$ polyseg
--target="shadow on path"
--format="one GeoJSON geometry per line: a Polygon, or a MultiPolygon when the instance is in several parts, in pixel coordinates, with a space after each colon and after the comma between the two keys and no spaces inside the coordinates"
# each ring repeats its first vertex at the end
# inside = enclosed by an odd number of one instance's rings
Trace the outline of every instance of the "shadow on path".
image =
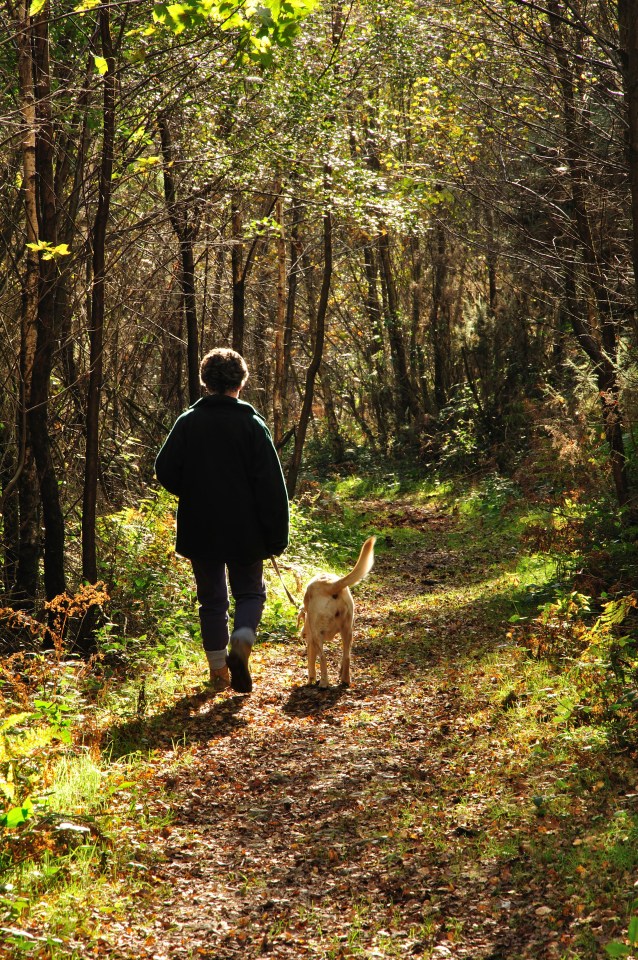
{"type": "Polygon", "coordinates": [[[319,715],[335,706],[343,697],[348,688],[343,686],[333,687],[322,689],[315,685],[311,686],[306,685],[299,687],[294,687],[282,708],[284,713],[294,717],[306,717],[319,715]]]}
{"type": "Polygon", "coordinates": [[[235,695],[231,697],[222,696],[218,699],[214,692],[205,689],[192,695],[182,698],[165,710],[147,718],[135,719],[109,729],[107,737],[111,757],[115,759],[134,753],[151,751],[157,749],[169,749],[177,743],[184,745],[202,743],[219,736],[228,736],[245,725],[247,721],[240,714],[247,698],[235,695]]]}

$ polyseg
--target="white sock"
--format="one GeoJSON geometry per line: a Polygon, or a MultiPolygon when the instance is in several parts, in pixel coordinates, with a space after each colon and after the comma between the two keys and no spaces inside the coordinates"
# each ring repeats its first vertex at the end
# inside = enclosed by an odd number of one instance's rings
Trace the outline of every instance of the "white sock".
{"type": "Polygon", "coordinates": [[[206,657],[211,670],[218,670],[222,668],[226,665],[226,649],[220,650],[205,650],[206,657]]]}

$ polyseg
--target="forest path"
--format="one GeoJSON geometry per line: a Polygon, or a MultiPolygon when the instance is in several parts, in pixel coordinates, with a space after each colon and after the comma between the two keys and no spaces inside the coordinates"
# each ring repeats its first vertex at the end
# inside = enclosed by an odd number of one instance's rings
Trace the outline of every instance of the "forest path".
{"type": "MultiPolygon", "coordinates": [[[[172,811],[172,822],[153,835],[143,857],[148,869],[149,895],[132,906],[128,920],[114,922],[107,939],[109,956],[151,958],[246,958],[463,957],[478,960],[507,960],[596,956],[605,923],[614,923],[613,909],[589,919],[582,873],[568,892],[553,867],[555,856],[570,856],[596,803],[595,791],[585,801],[574,773],[574,757],[555,754],[543,739],[544,716],[531,732],[512,727],[512,697],[503,704],[506,664],[517,656],[507,638],[508,592],[515,581],[513,551],[499,559],[488,536],[433,508],[368,504],[379,536],[377,560],[370,578],[358,587],[352,687],[323,690],[304,686],[305,664],[301,643],[261,644],[253,655],[254,692],[249,696],[199,693],[180,702],[148,725],[149,745],[161,751],[179,738],[186,747],[186,762],[158,771],[148,788],[149,815],[172,811]],[[559,813],[544,810],[545,798],[556,794],[556,783],[569,784],[559,813]]],[[[329,656],[329,676],[336,682],[339,652],[334,647],[329,656]]]]}

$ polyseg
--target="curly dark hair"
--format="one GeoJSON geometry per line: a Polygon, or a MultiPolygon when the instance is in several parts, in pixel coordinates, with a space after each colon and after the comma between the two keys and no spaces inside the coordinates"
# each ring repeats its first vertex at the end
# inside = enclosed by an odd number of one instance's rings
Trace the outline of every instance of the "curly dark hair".
{"type": "Polygon", "coordinates": [[[248,369],[245,361],[240,354],[230,348],[216,348],[207,353],[201,361],[200,370],[200,381],[207,391],[213,394],[223,394],[230,390],[235,390],[243,386],[248,378],[248,369]]]}

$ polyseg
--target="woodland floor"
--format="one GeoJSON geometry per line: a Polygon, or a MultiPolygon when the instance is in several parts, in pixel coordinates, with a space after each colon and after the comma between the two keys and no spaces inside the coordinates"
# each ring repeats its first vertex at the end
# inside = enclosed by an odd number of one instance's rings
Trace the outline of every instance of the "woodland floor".
{"type": "MultiPolygon", "coordinates": [[[[146,874],[146,891],[102,925],[91,946],[97,955],[121,958],[243,958],[458,957],[488,960],[597,957],[607,942],[626,928],[627,903],[635,878],[635,856],[628,851],[638,778],[633,760],[577,736],[565,738],[547,712],[525,708],[524,652],[508,636],[516,547],[492,544],[488,535],[435,508],[370,502],[362,505],[379,535],[376,565],[368,580],[355,588],[357,608],[352,687],[323,690],[304,686],[305,664],[299,642],[260,644],[253,657],[254,692],[250,696],[200,691],[119,734],[122,740],[135,733],[158,759],[147,783],[148,816],[164,826],[149,831],[137,867],[146,874]],[[176,740],[182,744],[183,762],[174,762],[176,740]]],[[[329,656],[330,679],[337,682],[338,650],[329,656]]]]}

